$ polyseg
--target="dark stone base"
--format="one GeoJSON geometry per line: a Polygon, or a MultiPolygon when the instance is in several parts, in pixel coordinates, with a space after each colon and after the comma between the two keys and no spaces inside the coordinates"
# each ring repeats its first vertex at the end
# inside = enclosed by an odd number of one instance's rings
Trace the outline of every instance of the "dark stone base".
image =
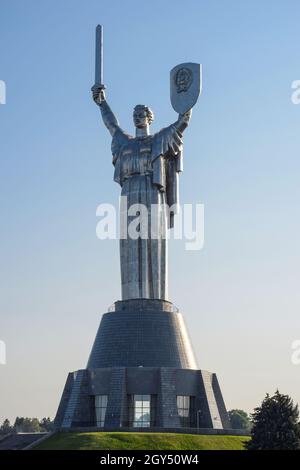
{"type": "Polygon", "coordinates": [[[132,418],[132,401],[134,395],[150,395],[151,407],[149,427],[170,429],[187,428],[196,428],[222,429],[230,427],[226,410],[216,375],[198,369],[182,316],[172,303],[160,300],[138,299],[116,302],[112,310],[103,315],[86,369],[70,373],[67,380],[55,420],[56,428],[66,430],[74,427],[89,428],[97,425],[95,405],[95,396],[106,395],[107,405],[103,430],[117,430],[129,428],[134,425],[132,418]],[[177,396],[187,396],[190,402],[189,419],[183,419],[177,405],[177,396]]]}
{"type": "MultiPolygon", "coordinates": [[[[165,429],[195,428],[226,429],[230,428],[226,410],[216,375],[206,371],[186,369],[140,367],[142,368],[109,368],[80,370],[69,374],[55,420],[56,429],[83,428],[96,427],[95,400],[95,395],[108,395],[108,400],[103,430],[124,430],[131,427],[130,418],[130,395],[151,395],[151,429],[165,429]],[[193,397],[193,404],[188,422],[182,420],[178,413],[177,400],[178,394],[193,397]]],[[[142,429],[136,427],[137,431],[142,429]]]]}

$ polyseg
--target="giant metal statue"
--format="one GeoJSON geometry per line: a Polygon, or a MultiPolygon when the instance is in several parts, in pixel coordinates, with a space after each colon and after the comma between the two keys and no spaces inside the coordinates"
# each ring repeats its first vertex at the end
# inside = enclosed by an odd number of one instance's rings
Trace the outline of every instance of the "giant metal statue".
{"type": "Polygon", "coordinates": [[[178,202],[178,176],[182,169],[183,133],[189,123],[192,108],[200,93],[201,73],[200,64],[188,63],[177,65],[170,73],[172,106],[179,115],[177,121],[153,135],[148,132],[154,113],[145,105],[136,105],[133,115],[136,132],[134,137],[124,133],[106,100],[103,81],[102,27],[98,26],[96,30],[96,77],[92,97],[100,109],[103,120],[112,137],[112,151],[115,170],[114,180],[121,185],[120,229],[120,250],[122,285],[122,300],[116,302],[102,317],[86,368],[69,373],[55,420],[56,430],[76,429],[117,431],[138,430],[178,432],[182,429],[209,428],[211,434],[230,427],[228,416],[216,374],[199,369],[184,322],[183,316],[167,297],[167,232],[173,225],[178,202]]]}
{"type": "Polygon", "coordinates": [[[112,150],[114,170],[114,179],[122,188],[121,195],[125,196],[126,206],[121,209],[125,216],[126,236],[120,237],[120,252],[122,295],[123,300],[140,298],[168,300],[167,249],[167,230],[173,227],[174,216],[178,208],[178,176],[182,169],[183,133],[190,121],[192,107],[199,96],[201,84],[201,69],[199,64],[189,63],[177,65],[171,72],[171,100],[173,107],[179,114],[177,121],[153,135],[148,131],[155,115],[148,106],[138,104],[134,109],[133,119],[136,130],[135,138],[122,130],[116,117],[107,103],[103,82],[103,37],[102,28],[99,24],[96,30],[96,53],[95,84],[92,88],[93,98],[100,109],[103,121],[112,136],[112,150]],[[139,237],[131,237],[128,229],[133,218],[140,214],[133,209],[142,206],[148,210],[142,219],[146,226],[139,237]]]}

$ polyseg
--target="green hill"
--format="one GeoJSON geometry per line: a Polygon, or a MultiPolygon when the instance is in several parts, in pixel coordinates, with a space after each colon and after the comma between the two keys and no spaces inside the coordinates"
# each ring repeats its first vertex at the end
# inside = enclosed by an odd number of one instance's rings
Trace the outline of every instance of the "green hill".
{"type": "Polygon", "coordinates": [[[51,436],[46,440],[35,447],[35,449],[42,450],[117,450],[129,449],[132,450],[244,450],[244,442],[250,438],[245,436],[211,435],[177,434],[167,433],[101,432],[85,432],[83,433],[68,432],[64,433],[57,433],[51,436]]]}

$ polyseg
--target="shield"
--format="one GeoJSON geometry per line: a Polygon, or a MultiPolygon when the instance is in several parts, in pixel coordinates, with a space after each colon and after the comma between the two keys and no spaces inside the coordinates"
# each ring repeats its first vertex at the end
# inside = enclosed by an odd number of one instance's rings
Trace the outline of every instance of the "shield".
{"type": "Polygon", "coordinates": [[[175,111],[180,114],[183,114],[193,107],[196,103],[201,92],[202,84],[202,68],[201,64],[193,63],[182,63],[173,68],[170,73],[170,95],[171,103],[175,111]]]}

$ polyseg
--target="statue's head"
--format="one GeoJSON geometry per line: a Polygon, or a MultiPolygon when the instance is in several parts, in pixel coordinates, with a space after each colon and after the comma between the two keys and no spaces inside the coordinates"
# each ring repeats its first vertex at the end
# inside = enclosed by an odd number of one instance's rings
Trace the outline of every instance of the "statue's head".
{"type": "Polygon", "coordinates": [[[145,128],[146,126],[151,124],[154,119],[154,115],[152,111],[148,106],[142,105],[136,105],[134,109],[133,116],[134,124],[136,128],[145,128]]]}

